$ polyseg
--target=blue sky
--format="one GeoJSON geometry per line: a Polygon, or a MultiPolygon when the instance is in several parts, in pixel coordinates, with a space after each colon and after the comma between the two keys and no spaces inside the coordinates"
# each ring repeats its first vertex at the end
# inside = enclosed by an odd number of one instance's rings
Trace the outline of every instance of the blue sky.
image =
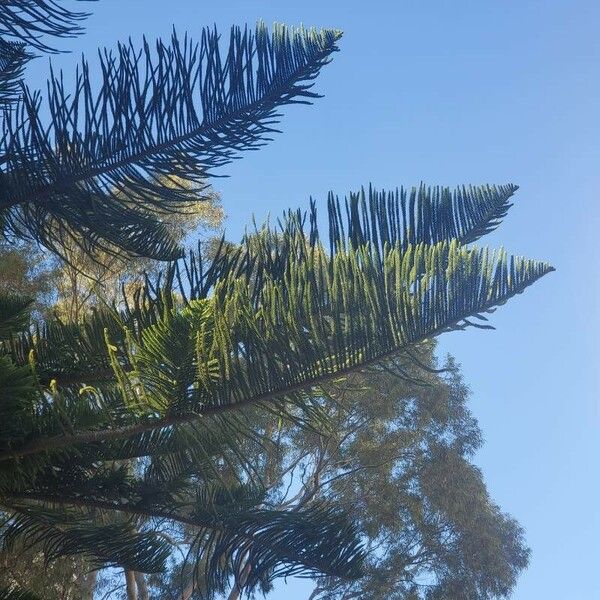
{"type": "MultiPolygon", "coordinates": [[[[215,23],[224,31],[231,25],[264,21],[342,28],[341,51],[320,76],[316,88],[326,96],[313,106],[286,109],[282,135],[260,152],[251,153],[224,170],[232,177],[215,181],[228,215],[227,235],[237,238],[254,213],[259,221],[288,207],[305,206],[311,194],[323,206],[328,189],[341,194],[370,182],[379,187],[419,184],[518,183],[521,188],[505,224],[486,241],[493,246],[503,245],[512,252],[551,261],[558,270],[493,315],[497,331],[472,331],[445,336],[441,348],[456,355],[473,393],[471,407],[483,428],[486,444],[476,458],[494,499],[524,525],[533,554],[530,568],[521,578],[514,597],[520,600],[588,600],[600,597],[597,572],[599,527],[598,494],[600,356],[598,338],[600,319],[598,250],[600,162],[600,3],[592,1],[520,0],[487,2],[308,0],[302,2],[155,0],[99,0],[88,23],[88,36],[63,44],[75,53],[53,59],[69,73],[80,51],[92,58],[96,47],[133,37],[167,35],[173,23],[179,31],[198,32],[201,26],[215,23]]],[[[307,598],[307,584],[292,582],[277,595],[292,600],[307,598]]],[[[29,69],[29,82],[42,85],[47,63],[40,58],[29,69]]]]}

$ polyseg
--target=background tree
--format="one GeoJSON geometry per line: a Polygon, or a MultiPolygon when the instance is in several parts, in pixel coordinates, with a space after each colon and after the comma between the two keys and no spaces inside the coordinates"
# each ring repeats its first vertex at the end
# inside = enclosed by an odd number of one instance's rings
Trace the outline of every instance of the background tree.
{"type": "Polygon", "coordinates": [[[529,552],[524,543],[522,529],[514,519],[502,513],[489,497],[480,472],[471,462],[472,455],[481,445],[481,432],[466,406],[468,391],[453,360],[449,359],[442,374],[434,372],[436,366],[431,347],[420,349],[418,359],[427,369],[427,375],[408,360],[385,365],[386,372],[369,373],[328,389],[334,403],[335,426],[329,435],[313,439],[299,431],[292,437],[291,447],[308,454],[310,467],[302,475],[301,501],[313,494],[339,503],[357,517],[367,548],[366,575],[357,582],[342,582],[324,578],[318,581],[310,599],[331,599],[372,598],[376,600],[431,598],[482,600],[509,596],[516,583],[517,576],[527,565],[529,552]]]}
{"type": "MultiPolygon", "coordinates": [[[[352,582],[331,578],[318,578],[310,600],[369,598],[377,600],[433,598],[483,600],[509,596],[521,571],[527,566],[529,552],[518,523],[499,509],[489,497],[478,469],[470,461],[482,443],[481,433],[467,406],[469,394],[454,360],[449,357],[440,371],[434,356],[435,344],[421,344],[415,357],[407,355],[374,369],[326,386],[322,401],[330,421],[327,429],[300,428],[256,410],[253,416],[254,430],[263,433],[265,442],[258,448],[249,444],[243,451],[248,455],[255,453],[253,465],[268,491],[269,504],[290,510],[324,498],[344,508],[356,521],[367,550],[365,576],[352,582]]],[[[170,573],[151,579],[153,598],[176,598],[181,571],[175,567],[170,573]]],[[[236,600],[244,593],[243,585],[228,592],[227,600],[236,600]]]]}
{"type": "Polygon", "coordinates": [[[46,600],[92,600],[91,590],[94,586],[94,574],[89,572],[90,565],[79,557],[65,557],[58,559],[50,564],[45,564],[44,555],[38,548],[30,548],[16,547],[10,552],[3,551],[0,555],[0,583],[1,589],[27,589],[37,597],[46,600]]]}
{"type": "MultiPolygon", "coordinates": [[[[37,244],[30,242],[11,243],[0,239],[0,261],[2,268],[0,275],[0,288],[7,292],[33,298],[33,309],[37,317],[42,318],[55,315],[66,321],[80,321],[88,309],[94,306],[121,301],[124,291],[131,298],[135,290],[140,288],[146,275],[154,275],[160,267],[160,263],[144,257],[125,257],[116,252],[101,251],[94,253],[87,253],[78,245],[63,248],[64,259],[45,252],[37,244]]],[[[185,247],[185,239],[191,237],[202,244],[207,253],[218,241],[215,236],[222,226],[224,215],[217,192],[210,190],[195,204],[191,204],[181,213],[167,215],[166,222],[175,239],[185,247]]]]}
{"type": "Polygon", "coordinates": [[[48,258],[38,246],[32,243],[9,243],[5,240],[0,240],[0,263],[2,267],[0,274],[0,287],[4,292],[34,299],[33,309],[39,317],[45,315],[55,301],[55,294],[54,283],[56,274],[54,261],[48,258]]]}
{"type": "MultiPolygon", "coordinates": [[[[363,554],[356,530],[339,508],[316,500],[294,511],[268,506],[264,491],[239,443],[257,438],[244,411],[256,407],[307,425],[327,419],[314,392],[331,380],[380,364],[441,332],[468,326],[551,270],[547,264],[466,247],[496,226],[507,210],[514,186],[450,189],[352,195],[346,202],[347,218],[342,218],[342,204],[332,197],[329,203],[329,235],[321,239],[314,205],[307,222],[301,213],[289,213],[277,230],[267,228],[246,239],[237,250],[222,245],[209,260],[196,256],[174,265],[122,307],[98,308],[79,322],[49,321],[28,329],[27,300],[4,293],[1,298],[0,504],[5,515],[0,534],[5,547],[41,547],[48,562],[61,556],[83,556],[95,566],[118,565],[129,573],[161,571],[172,549],[164,536],[187,527],[194,534],[188,549],[194,577],[210,597],[234,583],[250,590],[265,588],[277,576],[297,573],[352,578],[360,575],[363,554]]],[[[31,238],[65,258],[65,250],[78,245],[87,253],[112,252],[166,259],[182,254],[164,219],[198,199],[210,170],[265,142],[280,106],[315,97],[309,86],[336,47],[340,32],[276,27],[270,35],[262,25],[254,32],[233,28],[227,50],[223,55],[216,31],[205,30],[199,44],[173,37],[169,45],[158,41],[156,51],[120,46],[116,56],[101,55],[101,86],[94,86],[84,62],[72,90],[66,90],[62,77],[50,78],[47,125],[43,122],[40,96],[25,89],[14,110],[6,112],[1,158],[0,213],[5,238],[31,238]]],[[[23,12],[5,12],[1,21],[18,37],[23,12]]],[[[58,33],[69,33],[69,15],[56,10],[58,33]]],[[[10,56],[1,67],[11,77],[21,67],[10,56]]],[[[37,10],[53,11],[54,4],[23,0],[37,10]]]]}
{"type": "MultiPolygon", "coordinates": [[[[63,247],[64,258],[55,258],[53,262],[53,281],[56,287],[56,296],[52,309],[59,317],[68,321],[80,322],[91,307],[122,302],[126,298],[132,299],[135,292],[141,288],[145,277],[156,275],[160,267],[160,263],[150,258],[135,256],[124,256],[115,248],[110,250],[86,251],[83,245],[74,244],[63,247]]],[[[179,212],[165,215],[164,220],[173,240],[185,248],[186,240],[193,239],[196,245],[200,244],[204,253],[208,254],[218,242],[216,235],[222,227],[224,218],[219,195],[207,185],[200,199],[194,203],[190,202],[179,212]]],[[[165,181],[166,189],[172,186],[171,182],[165,181]]]]}

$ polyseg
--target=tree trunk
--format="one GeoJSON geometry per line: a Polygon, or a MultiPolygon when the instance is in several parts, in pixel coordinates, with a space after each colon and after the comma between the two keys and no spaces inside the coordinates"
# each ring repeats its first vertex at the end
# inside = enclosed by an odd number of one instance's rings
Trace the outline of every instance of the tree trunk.
{"type": "Polygon", "coordinates": [[[125,572],[125,577],[127,596],[127,600],[137,600],[137,586],[135,578],[135,572],[127,570],[125,572]]]}
{"type": "Polygon", "coordinates": [[[181,596],[178,600],[189,600],[194,592],[195,588],[194,579],[192,578],[188,584],[182,592],[181,596]]]}
{"type": "Polygon", "coordinates": [[[135,580],[137,585],[137,589],[139,600],[150,600],[149,593],[144,574],[139,572],[135,572],[135,580]]]}
{"type": "Polygon", "coordinates": [[[230,593],[227,600],[238,600],[244,587],[250,573],[251,566],[250,564],[246,564],[241,573],[239,579],[239,587],[237,582],[235,583],[233,588],[230,593]]]}
{"type": "Polygon", "coordinates": [[[97,576],[97,571],[91,571],[84,576],[82,581],[81,588],[81,600],[93,600],[97,576]]]}
{"type": "Polygon", "coordinates": [[[240,596],[241,592],[241,590],[236,584],[233,589],[231,591],[229,595],[227,600],[238,600],[240,596]]]}

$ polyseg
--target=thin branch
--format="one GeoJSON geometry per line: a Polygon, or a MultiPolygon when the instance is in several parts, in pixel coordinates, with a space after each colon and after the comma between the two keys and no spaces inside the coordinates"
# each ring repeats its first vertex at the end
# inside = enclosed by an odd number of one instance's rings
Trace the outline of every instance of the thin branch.
{"type": "Polygon", "coordinates": [[[111,599],[113,593],[122,588],[125,587],[125,584],[120,584],[107,591],[100,600],[110,600],[110,597],[111,599]]]}

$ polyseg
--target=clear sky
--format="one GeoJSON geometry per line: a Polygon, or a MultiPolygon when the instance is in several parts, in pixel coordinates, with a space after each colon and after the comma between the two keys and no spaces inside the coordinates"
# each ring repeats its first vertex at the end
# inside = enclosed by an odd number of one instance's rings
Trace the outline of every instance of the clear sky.
{"type": "MultiPolygon", "coordinates": [[[[216,23],[224,32],[230,25],[266,21],[342,28],[341,51],[320,76],[316,88],[326,96],[313,106],[286,109],[282,135],[260,152],[251,153],[224,170],[231,178],[215,180],[228,215],[227,236],[236,240],[254,213],[259,221],[288,207],[306,206],[311,194],[323,208],[328,189],[342,194],[370,182],[379,187],[419,184],[516,183],[522,186],[505,224],[486,241],[491,245],[503,245],[512,252],[551,261],[558,270],[493,315],[497,331],[472,331],[445,336],[441,348],[455,354],[473,391],[471,406],[483,430],[486,444],[476,458],[494,499],[524,525],[533,552],[530,568],[521,578],[514,597],[519,600],[600,600],[598,577],[600,516],[598,508],[600,351],[597,347],[600,319],[599,246],[596,237],[600,224],[600,3],[593,0],[414,1],[396,0],[210,1],[187,0],[99,0],[93,7],[86,37],[63,44],[76,52],[55,60],[69,72],[80,51],[93,58],[94,48],[131,37],[167,35],[173,23],[179,31],[198,32],[201,26],[216,23]]],[[[288,600],[307,599],[307,584],[292,582],[274,596],[288,600]]],[[[46,72],[46,59],[38,59],[28,71],[31,84],[46,72]]]]}

